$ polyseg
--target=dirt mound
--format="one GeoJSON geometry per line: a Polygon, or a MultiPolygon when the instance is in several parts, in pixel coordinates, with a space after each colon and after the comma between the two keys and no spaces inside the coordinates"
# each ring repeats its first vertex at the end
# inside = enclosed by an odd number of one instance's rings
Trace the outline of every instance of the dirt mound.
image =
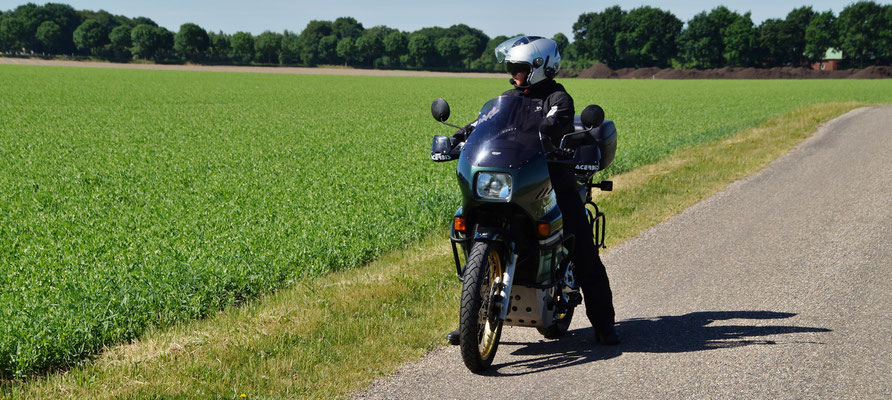
{"type": "Polygon", "coordinates": [[[860,79],[883,79],[892,78],[892,66],[873,66],[860,70],[859,70],[851,76],[851,78],[860,79]]]}
{"type": "Polygon", "coordinates": [[[612,78],[616,77],[612,69],[604,64],[598,63],[591,67],[581,71],[576,75],[579,78],[601,79],[612,78]]]}
{"type": "Polygon", "coordinates": [[[706,70],[690,69],[679,70],[670,68],[664,69],[655,67],[643,68],[625,68],[613,70],[604,64],[598,63],[591,67],[583,70],[566,70],[559,73],[558,77],[573,77],[595,79],[609,79],[613,78],[624,79],[843,79],[847,78],[858,79],[885,79],[892,78],[892,66],[873,66],[862,69],[852,69],[832,71],[823,71],[800,67],[749,68],[735,67],[726,67],[706,70]]]}
{"type": "Polygon", "coordinates": [[[628,69],[624,69],[622,73],[617,71],[621,76],[625,76],[629,78],[638,79],[655,79],[656,74],[662,70],[656,67],[648,67],[650,68],[628,69]]]}

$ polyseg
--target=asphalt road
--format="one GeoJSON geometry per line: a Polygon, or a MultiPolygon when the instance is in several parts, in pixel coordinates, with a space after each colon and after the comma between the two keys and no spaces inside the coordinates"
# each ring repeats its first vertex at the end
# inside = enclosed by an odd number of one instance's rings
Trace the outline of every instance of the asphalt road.
{"type": "Polygon", "coordinates": [[[485,375],[473,375],[464,367],[457,347],[444,347],[378,381],[356,396],[366,398],[742,398],[821,398],[892,399],[892,106],[855,110],[825,125],[811,138],[761,172],[696,205],[681,214],[608,251],[604,258],[614,291],[621,345],[615,347],[595,346],[592,330],[579,308],[569,334],[558,341],[545,341],[533,329],[510,327],[505,330],[493,367],[485,375]]]}

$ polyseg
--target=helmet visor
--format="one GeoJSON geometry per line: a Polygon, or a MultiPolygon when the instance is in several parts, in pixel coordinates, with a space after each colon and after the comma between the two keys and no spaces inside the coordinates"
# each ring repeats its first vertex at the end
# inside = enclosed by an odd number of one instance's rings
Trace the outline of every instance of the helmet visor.
{"type": "Polygon", "coordinates": [[[508,55],[508,54],[513,47],[521,45],[530,43],[529,37],[525,36],[518,36],[507,40],[498,45],[495,49],[495,55],[499,63],[504,62],[508,55]]]}
{"type": "Polygon", "coordinates": [[[514,75],[518,73],[522,73],[529,74],[531,70],[531,66],[526,63],[522,63],[506,62],[506,70],[510,75],[514,75]]]}

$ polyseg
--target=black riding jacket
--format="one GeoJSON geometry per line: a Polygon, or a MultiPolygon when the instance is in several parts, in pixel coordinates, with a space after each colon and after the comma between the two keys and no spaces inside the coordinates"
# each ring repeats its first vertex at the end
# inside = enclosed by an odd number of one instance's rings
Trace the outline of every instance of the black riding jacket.
{"type": "Polygon", "coordinates": [[[543,102],[544,109],[546,113],[546,117],[540,125],[540,132],[549,137],[553,145],[558,146],[564,134],[571,133],[574,129],[573,124],[575,112],[573,99],[566,91],[562,85],[557,83],[551,79],[547,80],[531,87],[526,89],[514,88],[503,93],[504,96],[523,96],[544,101],[543,102]]]}

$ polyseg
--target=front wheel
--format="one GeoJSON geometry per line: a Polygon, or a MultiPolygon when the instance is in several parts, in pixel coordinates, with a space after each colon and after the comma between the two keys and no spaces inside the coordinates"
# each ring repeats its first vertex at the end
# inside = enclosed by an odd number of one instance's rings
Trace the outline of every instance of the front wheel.
{"type": "Polygon", "coordinates": [[[463,360],[468,369],[474,372],[479,372],[484,370],[492,364],[500,339],[502,324],[493,305],[493,297],[500,289],[498,283],[504,271],[503,258],[494,244],[489,242],[475,242],[471,250],[463,279],[460,315],[460,347],[463,360]]]}

